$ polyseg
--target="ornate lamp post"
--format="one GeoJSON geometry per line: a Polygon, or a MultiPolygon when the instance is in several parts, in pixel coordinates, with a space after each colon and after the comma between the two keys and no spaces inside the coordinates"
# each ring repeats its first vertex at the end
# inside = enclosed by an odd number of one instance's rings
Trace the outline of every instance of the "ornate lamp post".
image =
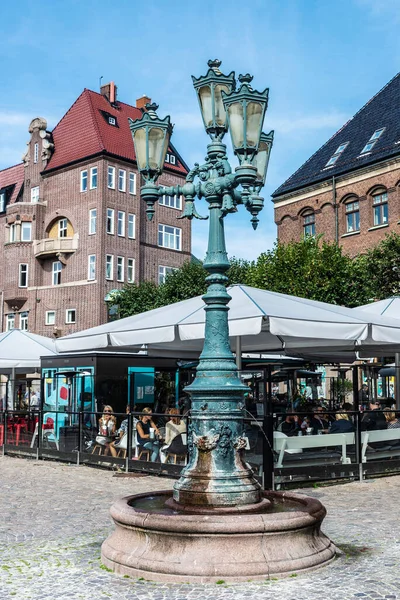
{"type": "Polygon", "coordinates": [[[208,273],[207,279],[208,289],[204,296],[206,316],[204,347],[200,357],[196,378],[186,389],[192,396],[192,420],[188,433],[189,461],[174,489],[174,503],[187,509],[225,508],[239,506],[244,510],[252,510],[262,502],[261,488],[241,456],[244,446],[244,392],[248,389],[239,379],[229,340],[228,315],[230,297],[226,290],[227,274],[230,265],[225,247],[224,220],[227,214],[236,212],[238,205],[243,204],[252,216],[251,222],[255,230],[258,223],[258,213],[263,209],[263,199],[258,195],[264,184],[274,133],[264,134],[262,128],[268,100],[268,89],[259,93],[250,86],[252,77],[248,75],[239,76],[240,88],[236,90],[235,74],[223,75],[219,69],[221,62],[214,60],[207,62],[210,68],[205,76],[192,79],[197,92],[205,129],[211,138],[204,165],[196,164],[188,174],[184,186],[162,187],[155,183],[162,172],[172,128],[168,116],[163,121],[156,116],[157,105],[146,105],[147,111],[140,120],[130,122],[139,169],[145,181],[140,193],[147,204],[147,215],[152,220],[155,203],[162,194],[182,194],[185,199],[184,213],[178,218],[209,218],[209,236],[207,253],[204,266],[208,273]],[[229,129],[234,150],[240,163],[233,173],[226,154],[226,147],[222,140],[229,129]],[[209,217],[200,217],[194,205],[195,196],[208,202],[209,217]]]}

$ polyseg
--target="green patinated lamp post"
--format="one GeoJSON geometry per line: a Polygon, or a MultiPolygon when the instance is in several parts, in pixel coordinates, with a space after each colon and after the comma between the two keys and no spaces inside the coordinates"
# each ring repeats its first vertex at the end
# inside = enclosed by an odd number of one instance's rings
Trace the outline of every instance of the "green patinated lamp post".
{"type": "Polygon", "coordinates": [[[228,324],[228,304],[231,299],[225,288],[228,280],[226,273],[230,265],[225,247],[224,219],[226,215],[237,211],[237,206],[243,204],[252,216],[251,220],[254,230],[258,223],[258,213],[263,209],[263,199],[258,195],[264,185],[274,133],[264,134],[262,128],[268,100],[268,89],[259,93],[250,86],[253,77],[247,75],[239,76],[240,88],[236,90],[235,74],[223,75],[219,69],[221,62],[214,60],[207,62],[210,68],[205,76],[192,80],[197,93],[206,131],[211,136],[211,143],[207,147],[207,156],[203,165],[196,164],[188,174],[184,186],[161,187],[156,182],[162,171],[172,130],[169,116],[162,120],[156,115],[157,105],[148,104],[141,120],[130,121],[139,170],[146,181],[140,192],[147,205],[147,215],[152,220],[155,203],[162,194],[182,194],[185,199],[185,210],[179,218],[204,218],[197,213],[194,203],[195,197],[206,200],[209,210],[209,236],[207,253],[204,266],[208,273],[207,279],[208,289],[204,296],[206,317],[204,346],[200,358],[195,381],[185,389],[192,397],[191,423],[188,432],[189,460],[174,488],[174,502],[187,509],[226,508],[239,506],[244,510],[261,502],[261,489],[251,470],[241,457],[245,445],[244,432],[244,392],[248,389],[239,379],[235,362],[230,346],[228,324]],[[221,140],[229,129],[234,152],[240,161],[233,174],[226,153],[226,147],[221,140]]]}

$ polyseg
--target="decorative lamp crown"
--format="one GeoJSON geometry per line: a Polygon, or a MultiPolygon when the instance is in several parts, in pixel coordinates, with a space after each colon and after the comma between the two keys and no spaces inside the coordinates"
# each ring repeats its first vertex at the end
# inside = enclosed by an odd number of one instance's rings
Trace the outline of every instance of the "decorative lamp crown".
{"type": "Polygon", "coordinates": [[[156,182],[163,169],[173,127],[168,116],[161,120],[157,114],[158,105],[154,103],[145,105],[146,111],[140,119],[135,120],[129,119],[129,123],[133,139],[138,167],[146,182],[156,182]]]}
{"type": "Polygon", "coordinates": [[[197,93],[203,120],[206,131],[212,139],[222,140],[222,139],[228,128],[227,117],[222,98],[222,93],[228,94],[235,89],[235,74],[233,71],[228,75],[224,75],[219,69],[222,62],[216,59],[208,61],[209,70],[206,75],[198,78],[192,77],[194,87],[197,93]]]}
{"type": "Polygon", "coordinates": [[[238,157],[241,164],[251,162],[257,153],[265,114],[267,106],[269,89],[267,88],[262,92],[254,91],[250,85],[253,78],[250,74],[238,76],[241,85],[239,90],[234,90],[229,93],[222,91],[222,97],[224,106],[227,112],[228,121],[234,152],[238,157]]]}

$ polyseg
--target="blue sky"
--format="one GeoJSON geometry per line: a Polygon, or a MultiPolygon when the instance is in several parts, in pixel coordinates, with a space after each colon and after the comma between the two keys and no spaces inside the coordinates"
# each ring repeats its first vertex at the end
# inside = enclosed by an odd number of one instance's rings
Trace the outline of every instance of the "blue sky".
{"type": "MultiPolygon", "coordinates": [[[[208,58],[221,58],[223,72],[253,73],[255,89],[270,88],[270,100],[264,130],[275,129],[275,143],[271,157],[267,184],[264,190],[265,204],[258,230],[254,233],[249,222],[250,215],[243,209],[226,219],[228,254],[251,259],[273,245],[276,235],[270,194],[288,177],[400,69],[400,2],[396,0],[289,0],[214,1],[150,0],[120,0],[115,3],[103,0],[66,0],[62,2],[19,0],[13,3],[2,2],[0,8],[1,35],[0,50],[2,89],[0,104],[0,169],[20,161],[29,137],[27,129],[32,117],[44,116],[52,128],[85,87],[98,91],[100,75],[104,83],[113,80],[117,84],[119,100],[134,104],[137,97],[146,94],[159,103],[159,116],[170,114],[175,125],[173,142],[189,165],[204,158],[208,139],[203,130],[190,74],[198,76],[206,72],[208,58]]],[[[201,258],[205,254],[207,225],[195,221],[193,229],[193,252],[201,258]]],[[[198,202],[198,211],[204,213],[204,207],[198,202]]]]}

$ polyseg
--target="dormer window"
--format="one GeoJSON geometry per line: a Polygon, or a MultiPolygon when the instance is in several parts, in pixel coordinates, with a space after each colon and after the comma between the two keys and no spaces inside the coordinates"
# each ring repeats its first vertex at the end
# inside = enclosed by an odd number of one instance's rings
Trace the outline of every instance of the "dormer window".
{"type": "Polygon", "coordinates": [[[171,164],[171,165],[175,165],[176,163],[176,159],[174,155],[169,153],[166,154],[165,162],[171,164]]]}
{"type": "Polygon", "coordinates": [[[345,143],[340,145],[332,156],[329,160],[326,165],[326,167],[333,166],[337,161],[348,145],[350,143],[348,142],[345,143]]]}
{"type": "Polygon", "coordinates": [[[365,145],[360,154],[365,154],[370,152],[373,148],[376,143],[383,133],[385,129],[384,127],[375,131],[368,141],[369,142],[365,145]]]}
{"type": "Polygon", "coordinates": [[[5,212],[6,208],[6,193],[5,191],[1,191],[0,194],[0,213],[1,213],[5,212]]]}

